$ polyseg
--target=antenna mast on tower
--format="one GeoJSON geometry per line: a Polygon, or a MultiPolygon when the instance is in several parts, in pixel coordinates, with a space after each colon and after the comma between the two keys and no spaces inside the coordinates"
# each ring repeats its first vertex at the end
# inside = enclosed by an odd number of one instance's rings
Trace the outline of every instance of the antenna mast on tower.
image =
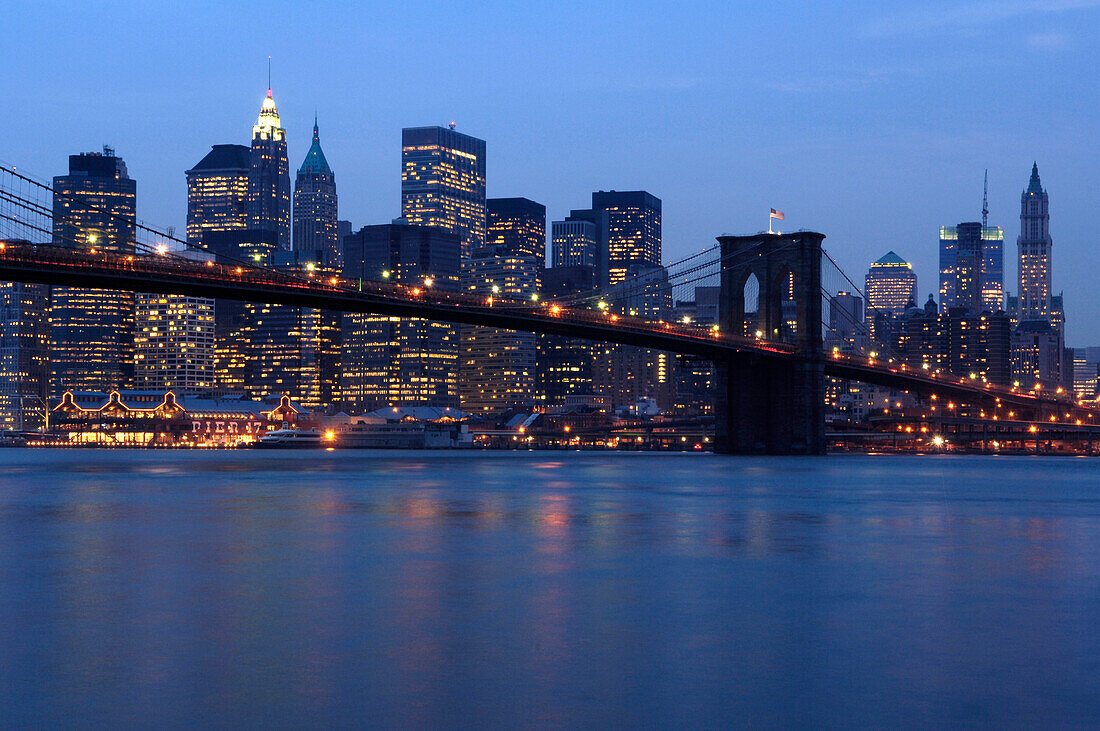
{"type": "Polygon", "coordinates": [[[988,222],[988,169],[986,169],[984,178],[983,193],[982,218],[982,227],[983,229],[987,228],[988,222]]]}

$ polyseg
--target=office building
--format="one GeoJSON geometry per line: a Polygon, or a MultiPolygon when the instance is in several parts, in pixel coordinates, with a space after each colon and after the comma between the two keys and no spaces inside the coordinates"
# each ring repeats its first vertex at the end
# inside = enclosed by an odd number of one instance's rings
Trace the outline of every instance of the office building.
{"type": "MultiPolygon", "coordinates": [[[[343,316],[340,388],[341,407],[350,413],[361,413],[399,404],[454,408],[459,406],[458,384],[459,328],[452,324],[413,318],[401,318],[349,313],[343,316]]],[[[452,290],[460,290],[460,237],[439,228],[411,225],[400,219],[392,224],[367,226],[343,239],[344,277],[354,280],[390,282],[452,290]]]]}
{"type": "Polygon", "coordinates": [[[827,351],[835,350],[848,354],[862,353],[867,344],[867,330],[864,318],[864,300],[862,296],[845,291],[840,291],[829,298],[829,326],[824,339],[824,346],[827,351]]]}
{"type": "Polygon", "coordinates": [[[319,141],[319,130],[315,119],[311,146],[297,173],[294,192],[293,221],[293,234],[294,250],[304,252],[323,251],[321,263],[339,269],[340,248],[335,177],[327,162],[319,141]]]}
{"type": "Polygon", "coordinates": [[[49,408],[50,354],[49,288],[45,285],[13,282],[0,282],[0,430],[37,429],[45,425],[49,408]]]}
{"type": "Polygon", "coordinates": [[[589,216],[569,216],[564,221],[553,221],[551,234],[552,248],[552,262],[554,268],[582,266],[595,268],[597,259],[598,234],[594,216],[588,211],[589,216]]]}
{"type": "Polygon", "coordinates": [[[525,257],[533,260],[538,268],[546,265],[546,207],[526,198],[496,198],[487,200],[487,246],[499,248],[503,254],[512,257],[525,257]]]}
{"type": "Polygon", "coordinates": [[[134,385],[137,390],[171,391],[177,394],[211,394],[214,388],[215,352],[215,303],[213,299],[176,295],[137,293],[136,298],[136,309],[134,342],[135,352],[135,374],[134,385]]]}
{"type": "MultiPolygon", "coordinates": [[[[530,411],[535,402],[537,338],[535,334],[489,327],[462,325],[461,330],[461,355],[459,375],[460,406],[474,416],[495,417],[509,410],[530,411]]],[[[539,265],[533,256],[510,253],[506,242],[477,249],[465,263],[464,276],[466,291],[489,297],[529,302],[539,291],[539,265]]],[[[499,219],[489,225],[490,238],[507,240],[505,236],[495,230],[494,223],[500,225],[499,219]]]]}
{"type": "MultiPolygon", "coordinates": [[[[536,402],[540,407],[563,406],[594,406],[597,402],[593,382],[599,345],[591,341],[560,335],[540,333],[537,338],[536,387],[536,402]]],[[[592,266],[573,266],[556,266],[542,270],[540,279],[542,299],[548,301],[568,298],[595,288],[595,272],[592,266]]]]}
{"type": "Polygon", "coordinates": [[[409,225],[437,227],[458,236],[461,242],[461,256],[466,257],[486,244],[486,141],[456,131],[453,125],[447,128],[433,126],[402,129],[402,164],[401,215],[409,225]]]}
{"type": "Polygon", "coordinates": [[[187,182],[187,240],[189,244],[209,248],[203,241],[204,232],[222,232],[248,228],[248,184],[251,165],[251,152],[248,146],[231,144],[213,145],[210,152],[185,173],[187,182]]]}
{"type": "MultiPolygon", "coordinates": [[[[51,343],[52,395],[58,396],[65,391],[104,391],[129,387],[134,376],[134,293],[128,292],[56,286],[52,291],[51,343]]],[[[68,174],[53,178],[53,240],[55,245],[127,253],[135,251],[136,182],[130,178],[123,160],[106,146],[102,153],[87,153],[70,156],[68,174]]]]}
{"type": "Polygon", "coordinates": [[[278,112],[269,87],[253,130],[251,146],[248,185],[248,228],[274,232],[278,251],[289,251],[291,247],[291,188],[285,131],[282,127],[278,112]]]}
{"type": "Polygon", "coordinates": [[[1046,319],[1051,316],[1051,268],[1052,240],[1049,230],[1049,198],[1040,181],[1037,164],[1033,164],[1031,175],[1028,186],[1021,195],[1020,233],[1017,241],[1019,261],[1018,316],[1019,320],[1046,319]]]}
{"type": "Polygon", "coordinates": [[[1003,229],[995,226],[984,226],[978,222],[970,222],[951,227],[940,227],[940,281],[939,285],[940,311],[946,313],[950,308],[962,307],[973,313],[1000,311],[1004,309],[1003,268],[1003,229]]]}
{"type": "Polygon", "coordinates": [[[911,264],[903,259],[894,252],[890,251],[872,264],[865,278],[865,293],[867,300],[868,318],[877,313],[882,313],[895,316],[904,312],[910,301],[915,300],[917,289],[917,278],[911,264]]]}
{"type": "Polygon", "coordinates": [[[598,226],[599,250],[596,263],[598,286],[615,286],[628,277],[628,267],[632,264],[646,264],[657,266],[661,265],[662,220],[661,200],[646,191],[601,191],[593,193],[591,215],[594,223],[598,226]]]}

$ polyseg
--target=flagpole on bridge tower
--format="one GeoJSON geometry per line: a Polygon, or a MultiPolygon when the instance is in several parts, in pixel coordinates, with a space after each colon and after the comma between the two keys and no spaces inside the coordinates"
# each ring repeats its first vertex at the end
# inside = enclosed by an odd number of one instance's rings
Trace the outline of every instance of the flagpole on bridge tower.
{"type": "Polygon", "coordinates": [[[769,221],[769,225],[768,234],[774,234],[778,232],[773,231],[772,224],[772,220],[785,220],[785,215],[783,212],[773,208],[770,208],[769,221]]]}

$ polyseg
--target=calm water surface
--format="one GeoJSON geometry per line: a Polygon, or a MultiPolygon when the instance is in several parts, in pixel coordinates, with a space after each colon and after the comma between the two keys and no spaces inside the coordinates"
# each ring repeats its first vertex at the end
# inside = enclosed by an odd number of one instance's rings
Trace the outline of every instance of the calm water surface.
{"type": "Polygon", "coordinates": [[[1100,724],[1100,461],[1084,459],[837,456],[823,459],[752,459],[694,455],[398,452],[232,453],[48,451],[0,450],[0,725],[321,725],[438,726],[909,725],[979,723],[1013,726],[1100,724]]]}

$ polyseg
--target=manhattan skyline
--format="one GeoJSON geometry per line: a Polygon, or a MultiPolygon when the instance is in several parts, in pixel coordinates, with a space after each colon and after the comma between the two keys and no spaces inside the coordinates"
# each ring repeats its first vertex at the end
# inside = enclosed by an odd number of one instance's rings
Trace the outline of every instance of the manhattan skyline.
{"type": "Polygon", "coordinates": [[[1052,199],[1053,291],[1065,291],[1069,345],[1100,343],[1100,326],[1087,277],[1100,260],[1089,245],[1100,216],[1092,202],[1098,155],[1087,140],[1098,105],[1091,87],[1089,38],[1100,24],[1100,3],[1064,2],[908,6],[888,12],[852,4],[841,10],[783,4],[770,9],[704,4],[665,19],[652,4],[620,17],[609,4],[520,12],[492,2],[476,8],[431,4],[400,12],[387,4],[343,18],[337,9],[266,9],[266,32],[228,40],[260,6],[207,10],[208,28],[196,28],[183,10],[153,11],[124,3],[117,10],[148,33],[123,32],[89,8],[67,9],[59,23],[45,23],[50,8],[30,8],[0,32],[10,42],[31,43],[55,60],[11,88],[10,109],[33,110],[34,123],[11,111],[2,120],[9,159],[40,178],[61,174],[68,154],[112,144],[139,184],[138,217],[182,232],[186,209],[184,172],[216,144],[244,144],[266,90],[267,55],[273,56],[273,90],[287,132],[290,162],[296,166],[309,148],[315,110],[325,134],[325,151],[341,185],[341,217],[358,226],[388,222],[400,212],[400,128],[456,121],[458,131],[487,140],[488,197],[524,196],[545,204],[549,220],[560,220],[597,190],[650,190],[664,202],[664,257],[667,261],[697,250],[721,232],[762,230],[769,205],[787,211],[786,230],[809,227],[827,233],[826,247],[848,271],[859,271],[891,249],[914,264],[925,298],[935,277],[938,227],[980,219],[982,170],[990,169],[990,223],[1006,229],[1006,289],[1015,290],[1018,199],[1036,159],[1052,199]],[[417,47],[416,32],[436,28],[440,42],[417,47]],[[476,40],[494,38],[492,49],[476,40]]]}

